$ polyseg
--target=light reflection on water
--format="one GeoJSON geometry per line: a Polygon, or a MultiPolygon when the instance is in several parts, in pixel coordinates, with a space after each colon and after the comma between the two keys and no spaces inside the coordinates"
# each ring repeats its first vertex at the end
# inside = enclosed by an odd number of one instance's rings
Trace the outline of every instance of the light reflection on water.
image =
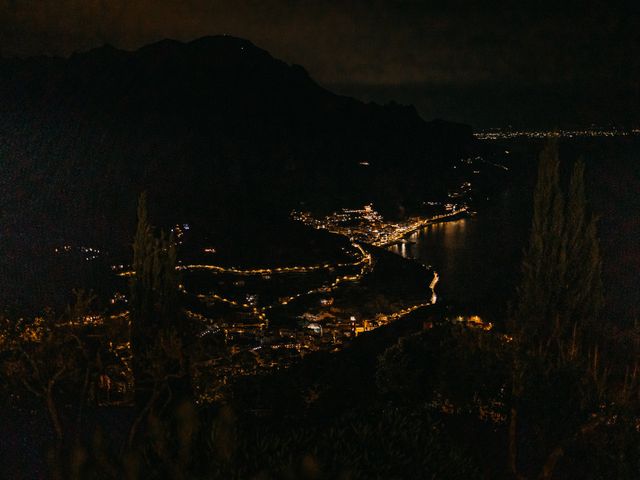
{"type": "Polygon", "coordinates": [[[495,312],[502,312],[511,296],[516,279],[523,239],[526,235],[526,222],[524,231],[514,218],[518,217],[517,212],[509,208],[498,208],[477,216],[431,225],[407,237],[406,242],[390,246],[389,250],[405,258],[416,260],[425,265],[431,265],[441,276],[436,289],[439,296],[444,300],[495,312]]]}
{"type": "MultiPolygon", "coordinates": [[[[444,300],[493,307],[501,312],[512,297],[515,286],[519,280],[519,267],[530,229],[533,188],[536,176],[537,156],[542,143],[515,141],[508,144],[508,149],[520,154],[520,161],[513,170],[509,188],[498,196],[491,199],[492,206],[479,212],[477,216],[459,221],[430,226],[409,238],[414,244],[390,247],[391,251],[434,267],[441,276],[436,290],[444,300]]],[[[640,269],[634,268],[640,263],[637,242],[640,225],[637,218],[640,178],[637,161],[640,148],[640,136],[630,138],[562,140],[561,149],[563,160],[568,165],[581,155],[586,155],[588,196],[593,199],[591,204],[600,219],[598,226],[603,256],[603,276],[609,309],[623,318],[639,318],[640,291],[637,287],[640,269]]]]}
{"type": "Polygon", "coordinates": [[[407,237],[405,242],[399,243],[389,247],[392,252],[410,259],[429,260],[429,258],[424,256],[424,250],[427,245],[430,247],[430,251],[437,253],[443,258],[444,262],[435,262],[441,264],[449,262],[455,262],[461,250],[467,248],[468,239],[466,233],[467,223],[474,220],[465,218],[450,222],[440,223],[434,224],[414,233],[407,237]]]}

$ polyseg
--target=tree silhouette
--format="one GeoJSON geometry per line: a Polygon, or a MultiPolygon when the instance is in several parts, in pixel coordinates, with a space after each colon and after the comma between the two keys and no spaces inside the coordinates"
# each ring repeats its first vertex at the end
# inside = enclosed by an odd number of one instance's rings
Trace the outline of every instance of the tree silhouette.
{"type": "Polygon", "coordinates": [[[567,203],[566,228],[567,264],[566,280],[567,290],[566,299],[567,321],[573,324],[580,324],[587,328],[596,328],[599,315],[604,305],[603,287],[601,276],[601,261],[596,222],[596,217],[588,215],[584,181],[584,161],[581,159],[576,162],[570,181],[567,203]]]}
{"type": "Polygon", "coordinates": [[[155,237],[148,219],[146,200],[146,193],[140,196],[138,208],[138,224],[133,245],[133,268],[135,273],[130,283],[131,297],[131,313],[134,330],[142,336],[150,335],[154,329],[168,326],[175,322],[178,315],[178,280],[176,270],[177,261],[176,256],[176,246],[172,237],[167,238],[162,232],[159,238],[155,237]]]}
{"type": "Polygon", "coordinates": [[[176,396],[176,386],[181,396],[188,395],[189,388],[182,381],[188,376],[188,361],[183,348],[185,335],[183,318],[178,301],[178,278],[176,270],[176,245],[172,236],[166,237],[163,233],[157,238],[148,220],[146,197],[144,193],[140,196],[138,208],[138,223],[133,245],[133,265],[134,273],[130,282],[131,310],[131,343],[133,354],[133,371],[135,379],[136,404],[142,410],[141,418],[149,412],[160,397],[164,395],[167,403],[176,396]]]}
{"type": "Polygon", "coordinates": [[[565,202],[560,188],[558,151],[556,142],[548,144],[541,154],[538,172],[538,179],[534,194],[534,204],[532,225],[529,244],[522,263],[522,279],[517,291],[518,301],[514,318],[517,323],[514,327],[532,342],[537,339],[548,339],[553,332],[558,320],[562,295],[565,284],[566,271],[565,202]]]}
{"type": "Polygon", "coordinates": [[[8,383],[11,390],[17,394],[16,398],[31,398],[42,404],[49,418],[56,441],[56,448],[59,449],[66,434],[65,430],[71,422],[69,417],[74,417],[77,430],[83,419],[83,409],[94,397],[93,383],[100,371],[95,360],[97,352],[101,349],[101,345],[90,345],[81,333],[84,319],[91,311],[94,296],[82,290],[74,290],[75,300],[60,316],[49,308],[42,316],[27,320],[23,319],[15,320],[0,316],[0,368],[2,383],[8,383]]]}
{"type": "Polygon", "coordinates": [[[512,316],[513,328],[529,345],[544,349],[555,348],[577,333],[584,333],[585,327],[594,328],[604,303],[601,275],[601,260],[597,234],[596,219],[588,213],[584,184],[584,163],[581,159],[575,163],[565,199],[560,184],[558,146],[556,141],[549,143],[541,154],[537,183],[534,195],[534,207],[530,241],[522,263],[522,280],[517,292],[517,304],[512,316]]]}
{"type": "Polygon", "coordinates": [[[551,141],[541,154],[536,188],[530,241],[522,262],[522,279],[517,291],[516,306],[511,315],[511,328],[514,341],[509,418],[509,467],[514,476],[523,478],[518,465],[518,451],[523,442],[519,436],[523,423],[529,431],[540,432],[526,439],[529,449],[539,451],[536,463],[543,464],[538,478],[550,478],[567,444],[577,441],[596,428],[601,417],[592,415],[602,398],[607,395],[607,370],[599,360],[598,349],[602,339],[596,333],[597,321],[603,306],[600,255],[595,218],[589,215],[584,186],[584,162],[575,162],[566,196],[561,192],[560,165],[557,141],[551,141]]]}

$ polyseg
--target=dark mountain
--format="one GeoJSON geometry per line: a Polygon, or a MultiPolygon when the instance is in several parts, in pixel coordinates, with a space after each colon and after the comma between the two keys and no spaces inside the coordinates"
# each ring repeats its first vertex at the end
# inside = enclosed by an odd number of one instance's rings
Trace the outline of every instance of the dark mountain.
{"type": "Polygon", "coordinates": [[[188,43],[165,40],[130,53],[106,46],[65,59],[45,57],[0,60],[0,222],[6,244],[16,244],[15,251],[31,252],[66,243],[92,245],[113,250],[127,247],[134,229],[136,198],[143,189],[149,192],[152,217],[159,223],[187,222],[226,235],[231,227],[269,221],[301,205],[311,209],[324,210],[371,201],[391,214],[441,187],[445,165],[472,146],[471,128],[439,121],[424,122],[411,106],[365,104],[330,92],[317,85],[301,66],[285,64],[245,40],[224,36],[202,38],[188,43]]]}

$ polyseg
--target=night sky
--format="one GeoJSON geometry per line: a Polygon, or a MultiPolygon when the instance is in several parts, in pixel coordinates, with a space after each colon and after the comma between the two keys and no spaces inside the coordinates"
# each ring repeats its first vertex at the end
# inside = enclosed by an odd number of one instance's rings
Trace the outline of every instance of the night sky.
{"type": "Polygon", "coordinates": [[[635,106],[640,104],[640,6],[639,2],[557,1],[359,1],[337,0],[309,1],[273,0],[0,0],[0,52],[4,57],[43,54],[65,55],[107,43],[129,50],[163,38],[189,40],[200,36],[224,33],[245,38],[283,60],[303,65],[316,80],[333,91],[382,102],[393,100],[415,104],[425,118],[440,117],[467,122],[479,127],[506,125],[551,127],[575,124],[615,122],[638,125],[640,119],[635,106]]]}

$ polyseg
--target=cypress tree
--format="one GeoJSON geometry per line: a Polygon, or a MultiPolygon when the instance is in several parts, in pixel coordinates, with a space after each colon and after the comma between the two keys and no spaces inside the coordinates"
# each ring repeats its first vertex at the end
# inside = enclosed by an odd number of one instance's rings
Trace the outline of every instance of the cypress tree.
{"type": "Polygon", "coordinates": [[[165,373],[169,370],[176,370],[180,367],[168,365],[180,356],[179,352],[165,352],[166,342],[173,340],[179,327],[180,314],[178,304],[178,279],[176,271],[177,258],[175,243],[172,237],[167,238],[163,232],[159,238],[155,237],[148,219],[146,197],[144,193],[139,197],[138,212],[138,222],[133,244],[133,265],[134,273],[130,283],[131,342],[133,354],[133,370],[136,387],[136,402],[145,402],[148,396],[146,384],[150,384],[159,379],[153,377],[161,372],[165,373]],[[166,357],[166,353],[173,355],[173,359],[158,357],[166,357]]]}
{"type": "Polygon", "coordinates": [[[142,193],[139,198],[137,213],[138,221],[133,244],[133,261],[132,265],[134,272],[130,282],[130,298],[132,326],[135,332],[142,331],[144,323],[148,323],[152,313],[153,300],[152,295],[152,279],[150,274],[153,270],[154,252],[154,245],[152,232],[148,220],[146,202],[146,194],[142,193]]]}
{"type": "Polygon", "coordinates": [[[517,290],[518,302],[516,307],[515,318],[518,323],[516,328],[530,339],[548,337],[557,328],[559,307],[566,276],[566,241],[565,234],[564,201],[560,186],[558,149],[557,142],[553,141],[548,144],[541,154],[540,158],[537,183],[534,194],[534,203],[533,218],[529,245],[525,252],[522,267],[522,280],[517,290]]]}
{"type": "Polygon", "coordinates": [[[581,158],[575,163],[569,184],[569,192],[567,208],[567,285],[566,305],[567,321],[573,324],[592,329],[597,327],[596,322],[604,304],[603,287],[601,277],[601,258],[597,234],[596,217],[588,215],[584,183],[584,162],[581,158]]]}
{"type": "Polygon", "coordinates": [[[177,260],[176,246],[172,236],[166,237],[163,231],[158,239],[154,236],[153,230],[148,221],[146,202],[146,195],[142,194],[139,199],[138,212],[138,224],[133,245],[133,264],[134,274],[130,283],[132,320],[140,330],[154,329],[160,327],[166,327],[174,323],[178,315],[178,279],[176,270],[177,260]]]}
{"type": "Polygon", "coordinates": [[[517,323],[516,330],[526,342],[540,341],[548,345],[553,340],[560,342],[575,331],[583,331],[584,327],[593,328],[604,303],[601,275],[601,260],[597,232],[596,219],[588,214],[584,183],[584,163],[581,159],[574,164],[565,201],[560,184],[558,142],[552,140],[541,153],[537,184],[535,188],[533,218],[529,245],[525,252],[522,264],[522,278],[517,293],[517,301],[513,320],[517,323]]]}
{"type": "MultiPolygon", "coordinates": [[[[524,253],[521,282],[517,290],[517,300],[511,317],[513,334],[516,340],[513,358],[508,433],[508,462],[511,473],[518,478],[519,434],[521,430],[531,430],[528,422],[538,422],[544,426],[543,431],[565,430],[575,437],[575,419],[564,424],[564,419],[556,419],[558,424],[550,425],[533,409],[527,410],[527,403],[545,391],[552,392],[566,384],[567,379],[573,378],[577,385],[597,372],[597,352],[592,360],[589,355],[597,344],[598,336],[589,337],[588,333],[594,328],[603,304],[600,255],[595,217],[588,215],[584,183],[584,163],[580,160],[574,165],[565,199],[560,184],[558,145],[555,140],[545,147],[540,157],[537,185],[534,192],[534,210],[529,244],[524,253]],[[551,382],[542,386],[539,382],[551,382]]],[[[548,457],[539,478],[548,478],[558,458],[554,455],[564,450],[556,448],[548,457]]],[[[574,408],[576,397],[565,392],[562,401],[574,408]]]]}

